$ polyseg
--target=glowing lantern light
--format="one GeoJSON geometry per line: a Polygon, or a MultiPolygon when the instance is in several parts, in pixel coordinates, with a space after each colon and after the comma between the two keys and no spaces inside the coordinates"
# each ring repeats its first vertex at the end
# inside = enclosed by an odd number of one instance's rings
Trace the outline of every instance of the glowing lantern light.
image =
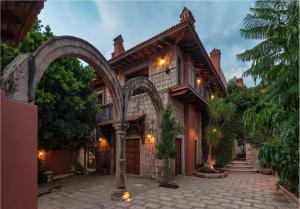
{"type": "Polygon", "coordinates": [[[153,143],[155,139],[155,137],[153,135],[149,134],[148,133],[147,138],[149,143],[153,143]]]}
{"type": "Polygon", "coordinates": [[[164,64],[165,66],[166,62],[165,58],[161,58],[159,61],[159,65],[163,66],[164,64]]]}
{"type": "Polygon", "coordinates": [[[213,166],[216,165],[216,160],[211,160],[211,163],[213,166]]]}
{"type": "Polygon", "coordinates": [[[45,155],[46,155],[45,151],[42,150],[38,151],[38,157],[37,155],[38,159],[43,160],[45,159],[45,155]]]}
{"type": "Polygon", "coordinates": [[[198,86],[201,84],[201,78],[199,76],[196,81],[198,86]]]}
{"type": "Polygon", "coordinates": [[[125,192],[122,196],[122,199],[125,200],[130,201],[130,198],[129,200],[130,196],[130,193],[129,192],[125,192]]]}
{"type": "Polygon", "coordinates": [[[214,94],[213,96],[212,94],[210,98],[213,100],[215,98],[214,94]]]}

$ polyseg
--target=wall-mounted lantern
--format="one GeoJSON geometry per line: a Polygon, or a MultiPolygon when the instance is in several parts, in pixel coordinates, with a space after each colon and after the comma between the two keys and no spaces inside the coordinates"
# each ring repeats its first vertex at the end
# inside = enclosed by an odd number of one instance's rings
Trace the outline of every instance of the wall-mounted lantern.
{"type": "Polygon", "coordinates": [[[151,134],[147,134],[147,139],[148,143],[154,143],[155,141],[155,136],[151,134]]]}
{"type": "Polygon", "coordinates": [[[43,150],[39,150],[37,156],[39,160],[45,160],[46,156],[46,152],[43,150]]]}
{"type": "Polygon", "coordinates": [[[166,73],[169,74],[169,60],[167,56],[163,56],[165,57],[158,57],[158,62],[157,62],[160,69],[161,70],[165,70],[166,73]]]}
{"type": "Polygon", "coordinates": [[[201,77],[199,77],[201,76],[197,77],[196,82],[198,86],[201,84],[201,77]]]}

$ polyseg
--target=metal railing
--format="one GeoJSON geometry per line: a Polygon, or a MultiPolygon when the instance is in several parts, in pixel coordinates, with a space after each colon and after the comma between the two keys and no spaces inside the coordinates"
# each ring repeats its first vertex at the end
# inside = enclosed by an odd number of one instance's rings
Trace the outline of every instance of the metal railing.
{"type": "Polygon", "coordinates": [[[153,83],[157,90],[160,90],[172,87],[178,85],[177,68],[178,67],[172,67],[174,68],[166,69],[165,69],[159,72],[153,74],[148,77],[149,80],[153,83]]]}

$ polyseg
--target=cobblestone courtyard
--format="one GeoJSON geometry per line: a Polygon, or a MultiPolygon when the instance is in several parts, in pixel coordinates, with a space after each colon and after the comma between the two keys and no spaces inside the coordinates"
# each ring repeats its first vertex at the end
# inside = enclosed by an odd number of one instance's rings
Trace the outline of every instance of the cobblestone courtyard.
{"type": "Polygon", "coordinates": [[[272,176],[268,176],[259,174],[229,174],[226,179],[205,179],[194,177],[180,176],[175,179],[180,186],[178,190],[160,188],[155,181],[133,177],[128,177],[128,189],[132,195],[130,202],[111,202],[110,195],[114,188],[114,176],[74,176],[48,184],[40,185],[39,190],[40,194],[45,192],[52,188],[54,188],[52,193],[44,194],[38,198],[38,209],[100,209],[104,208],[111,209],[122,208],[137,209],[154,208],[171,209],[208,208],[216,209],[221,208],[226,208],[230,209],[241,208],[248,209],[252,208],[271,209],[295,209],[299,207],[292,204],[280,191],[276,192],[275,187],[276,178],[272,176]]]}

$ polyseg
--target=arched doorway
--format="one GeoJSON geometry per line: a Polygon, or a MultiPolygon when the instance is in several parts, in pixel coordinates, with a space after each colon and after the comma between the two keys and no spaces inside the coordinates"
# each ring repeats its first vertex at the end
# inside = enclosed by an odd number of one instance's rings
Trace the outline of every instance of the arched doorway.
{"type": "Polygon", "coordinates": [[[126,172],[133,174],[151,178],[156,178],[157,174],[155,163],[156,156],[155,155],[156,143],[159,137],[158,131],[157,131],[161,120],[161,116],[163,108],[163,104],[160,96],[155,86],[147,77],[138,76],[128,80],[123,87],[124,101],[124,117],[128,118],[144,118],[136,123],[128,122],[128,128],[126,140],[124,141],[125,147],[126,167],[126,172]]]}
{"type": "MultiPolygon", "coordinates": [[[[115,125],[116,133],[116,140],[121,142],[121,137],[125,135],[125,130],[123,122],[123,98],[122,89],[115,73],[110,67],[103,55],[92,45],[86,41],[77,37],[67,36],[60,36],[53,38],[43,44],[32,54],[22,54],[15,58],[15,60],[5,69],[2,81],[2,85],[6,93],[7,97],[13,100],[26,103],[33,103],[35,99],[35,95],[40,81],[43,75],[46,71],[49,65],[55,60],[62,57],[69,56],[79,58],[89,64],[96,72],[100,76],[110,92],[112,99],[114,115],[114,121],[117,121],[115,125]]],[[[117,168],[116,174],[117,186],[118,189],[123,189],[123,194],[126,189],[126,182],[122,180],[122,175],[125,175],[125,171],[122,166],[117,168]]],[[[117,155],[123,152],[117,151],[117,155]]],[[[122,150],[122,143],[119,149],[122,150]]],[[[32,152],[36,152],[36,150],[32,150],[32,152]]]]}

